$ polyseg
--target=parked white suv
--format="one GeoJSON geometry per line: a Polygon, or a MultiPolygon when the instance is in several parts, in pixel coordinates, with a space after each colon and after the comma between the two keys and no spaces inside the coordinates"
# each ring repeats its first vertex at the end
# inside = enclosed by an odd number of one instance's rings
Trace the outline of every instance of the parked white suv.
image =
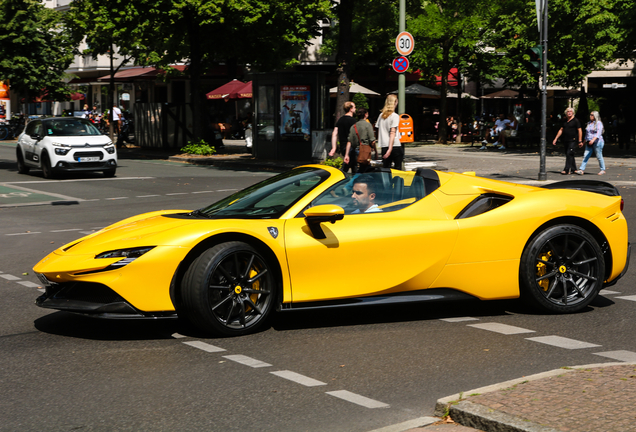
{"type": "Polygon", "coordinates": [[[19,173],[24,174],[28,173],[31,168],[41,169],[45,178],[52,178],[59,172],[82,171],[102,171],[105,177],[114,177],[117,166],[117,154],[115,146],[108,136],[102,135],[90,120],[70,117],[54,117],[56,118],[37,119],[29,122],[24,132],[19,136],[16,152],[19,173]]]}

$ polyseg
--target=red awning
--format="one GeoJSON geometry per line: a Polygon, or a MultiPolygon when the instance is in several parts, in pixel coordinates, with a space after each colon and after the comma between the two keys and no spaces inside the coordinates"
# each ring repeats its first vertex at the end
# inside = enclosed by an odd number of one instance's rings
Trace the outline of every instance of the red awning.
{"type": "Polygon", "coordinates": [[[235,79],[206,94],[207,99],[213,99],[211,100],[221,99],[225,99],[225,100],[251,97],[251,82],[246,83],[235,79]],[[243,92],[243,94],[249,94],[249,96],[239,96],[239,92],[243,92]],[[249,83],[249,91],[246,89],[249,83]]]}
{"type": "MultiPolygon", "coordinates": [[[[452,68],[449,70],[448,79],[448,85],[451,86],[457,86],[458,84],[458,78],[459,74],[458,72],[458,68],[452,68]]],[[[436,84],[437,86],[441,86],[442,81],[442,77],[440,76],[436,76],[436,84]]]]}
{"type": "MultiPolygon", "coordinates": [[[[113,77],[117,80],[122,80],[136,78],[154,78],[158,75],[164,73],[163,70],[152,67],[135,67],[137,68],[132,68],[118,71],[113,77]]],[[[171,65],[170,67],[177,70],[181,71],[181,72],[185,70],[187,66],[185,65],[171,65]]],[[[97,78],[98,81],[105,81],[110,79],[110,75],[108,75],[97,78]]]]}
{"type": "Polygon", "coordinates": [[[245,84],[246,85],[238,90],[237,91],[237,96],[239,99],[244,98],[251,98],[253,97],[252,88],[252,81],[250,81],[245,84]]]}

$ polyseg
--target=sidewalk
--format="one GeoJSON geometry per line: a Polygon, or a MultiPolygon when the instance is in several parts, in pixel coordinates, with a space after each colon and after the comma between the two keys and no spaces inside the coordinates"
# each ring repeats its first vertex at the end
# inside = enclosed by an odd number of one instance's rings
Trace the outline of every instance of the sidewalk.
{"type": "MultiPolygon", "coordinates": [[[[486,150],[479,150],[479,145],[461,144],[442,145],[438,144],[425,144],[406,147],[405,163],[413,164],[424,163],[434,169],[455,172],[473,171],[479,176],[529,184],[542,184],[538,180],[540,165],[540,159],[537,148],[517,148],[501,151],[490,148],[486,150]]],[[[229,169],[252,170],[256,169],[281,172],[309,162],[290,161],[256,160],[247,150],[243,140],[225,140],[225,147],[219,154],[207,157],[182,155],[171,152],[153,150],[149,152],[134,148],[120,150],[119,155],[121,159],[141,157],[157,157],[179,162],[214,166],[229,169]]],[[[621,150],[615,145],[605,145],[604,154],[606,166],[606,175],[598,176],[599,168],[596,157],[590,158],[584,176],[574,175],[560,175],[565,159],[559,146],[555,148],[550,144],[547,149],[546,162],[547,179],[549,182],[578,179],[609,181],[617,185],[630,184],[636,181],[636,148],[632,152],[621,150]]],[[[577,166],[582,162],[582,149],[576,157],[577,166]]]]}

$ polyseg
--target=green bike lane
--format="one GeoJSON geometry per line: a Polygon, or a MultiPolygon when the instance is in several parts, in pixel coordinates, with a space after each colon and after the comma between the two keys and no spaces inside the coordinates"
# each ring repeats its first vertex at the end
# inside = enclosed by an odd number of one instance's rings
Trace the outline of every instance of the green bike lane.
{"type": "Polygon", "coordinates": [[[33,205],[65,205],[77,203],[84,200],[64,195],[40,191],[11,184],[12,183],[0,183],[0,207],[13,207],[33,205]]]}

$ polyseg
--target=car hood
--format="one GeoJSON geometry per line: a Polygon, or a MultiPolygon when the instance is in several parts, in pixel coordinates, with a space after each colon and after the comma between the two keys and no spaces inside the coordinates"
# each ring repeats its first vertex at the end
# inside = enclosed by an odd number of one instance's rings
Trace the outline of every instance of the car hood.
{"type": "Polygon", "coordinates": [[[201,233],[200,229],[191,229],[190,225],[199,224],[204,232],[212,229],[215,221],[198,219],[165,217],[164,215],[170,213],[160,213],[156,212],[143,219],[137,219],[123,224],[119,223],[68,244],[55,251],[57,254],[68,255],[93,255],[108,251],[135,247],[169,245],[181,245],[187,242],[188,237],[198,238],[201,233]]]}
{"type": "Polygon", "coordinates": [[[89,136],[47,136],[46,140],[52,143],[54,142],[69,145],[73,147],[82,147],[103,146],[112,142],[109,137],[105,135],[91,135],[89,136]]]}

